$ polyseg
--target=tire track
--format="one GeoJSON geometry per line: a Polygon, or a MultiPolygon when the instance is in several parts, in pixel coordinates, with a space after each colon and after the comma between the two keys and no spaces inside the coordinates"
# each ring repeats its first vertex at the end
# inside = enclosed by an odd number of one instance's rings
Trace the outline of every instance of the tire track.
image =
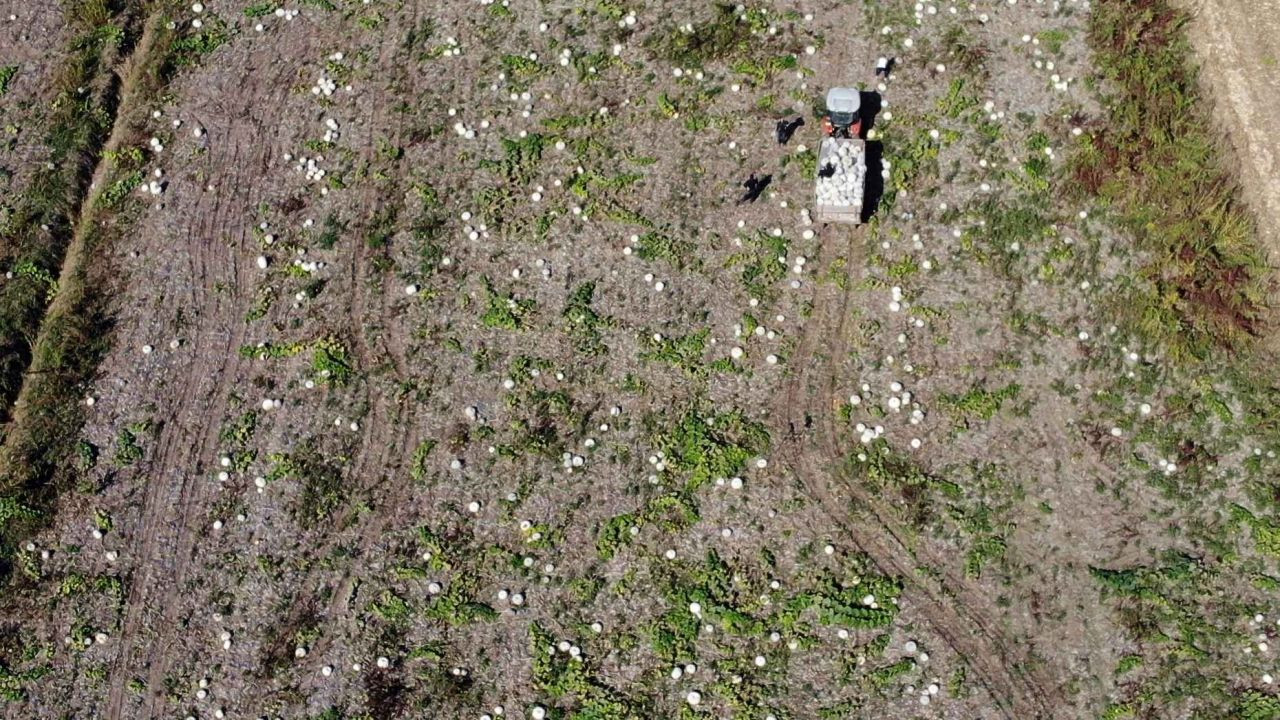
{"type": "MultiPolygon", "coordinates": [[[[215,147],[230,147],[230,159],[224,160],[211,153],[208,165],[233,169],[231,177],[218,177],[214,192],[198,188],[196,206],[183,215],[198,223],[188,237],[186,260],[190,307],[201,309],[196,321],[205,327],[184,351],[187,361],[176,384],[186,389],[158,438],[141,514],[136,567],[142,573],[132,578],[120,633],[121,653],[116,660],[106,704],[106,718],[156,717],[164,712],[164,679],[174,654],[165,635],[178,627],[178,613],[187,598],[182,586],[198,566],[198,541],[204,518],[202,511],[221,488],[205,459],[215,456],[220,440],[220,420],[228,409],[224,388],[241,374],[244,363],[236,350],[247,341],[247,325],[224,320],[235,316],[250,289],[236,271],[235,251],[214,240],[242,222],[234,188],[249,187],[270,150],[254,141],[260,124],[245,110],[211,120],[209,127],[231,127],[225,138],[213,137],[215,147]],[[129,680],[144,667],[148,686],[139,713],[125,707],[129,680]],[[217,291],[218,279],[230,275],[231,296],[217,291]]],[[[266,88],[280,88],[284,69],[278,65],[277,74],[263,83],[251,83],[240,97],[251,99],[266,88]]],[[[284,93],[271,92],[267,102],[279,103],[284,93]]]]}
{"type": "MultiPolygon", "coordinates": [[[[180,612],[189,605],[182,589],[198,568],[206,509],[222,489],[204,458],[214,458],[220,445],[220,420],[229,409],[222,389],[244,375],[246,364],[239,356],[238,348],[249,341],[248,326],[235,320],[253,291],[253,280],[240,277],[234,251],[214,239],[239,232],[246,199],[236,188],[253,188],[262,168],[270,165],[273,147],[257,140],[275,127],[252,111],[258,107],[289,109],[288,94],[297,57],[308,57],[311,47],[297,49],[284,58],[278,51],[265,76],[248,72],[248,83],[231,94],[219,91],[205,106],[186,113],[206,117],[213,148],[230,148],[230,158],[211,155],[208,164],[214,186],[187,215],[196,221],[188,261],[192,307],[202,310],[203,323],[212,328],[187,351],[195,358],[184,370],[180,384],[188,388],[188,406],[176,412],[159,442],[152,466],[175,476],[171,482],[149,482],[140,529],[143,541],[138,564],[146,573],[132,584],[120,640],[127,649],[117,661],[107,705],[107,718],[158,717],[167,713],[164,680],[172,661],[178,658],[164,635],[143,641],[149,626],[165,631],[177,627],[180,612]],[[127,680],[145,666],[148,687],[143,706],[136,711],[127,706],[127,680]],[[234,294],[218,293],[216,279],[228,276],[234,294]],[[217,137],[214,128],[229,127],[224,137],[217,137]],[[219,358],[216,366],[200,362],[205,358],[219,358]],[[187,472],[194,457],[196,469],[187,472]]],[[[258,687],[237,702],[253,703],[258,687]]],[[[379,407],[375,402],[370,419],[379,417],[379,407]]],[[[353,310],[352,318],[363,317],[363,309],[353,310]]],[[[360,357],[369,358],[368,349],[361,347],[360,357]]],[[[382,425],[365,421],[365,427],[382,425]]],[[[385,450],[377,459],[385,461],[385,450]]]]}
{"type": "MultiPolygon", "coordinates": [[[[826,469],[845,460],[838,431],[831,419],[838,381],[838,360],[847,355],[850,345],[846,328],[853,292],[830,283],[814,281],[812,304],[816,311],[804,328],[791,367],[797,368],[784,389],[781,415],[794,427],[804,427],[806,408],[815,408],[817,443],[805,443],[791,434],[782,445],[784,462],[800,477],[808,494],[830,514],[833,521],[847,532],[854,544],[883,570],[901,578],[939,636],[970,667],[1003,716],[1012,720],[1061,717],[1057,710],[1065,705],[1059,686],[1042,670],[1030,666],[1029,659],[971,599],[973,592],[948,568],[944,558],[919,557],[906,539],[909,534],[894,522],[892,509],[837,471],[826,469]],[[944,583],[937,583],[916,573],[920,564],[943,570],[944,583]],[[851,522],[845,510],[852,507],[866,509],[870,525],[851,522]]],[[[832,257],[843,249],[848,268],[855,267],[863,253],[864,230],[849,232],[846,247],[839,247],[831,232],[823,233],[824,257],[832,257]]]]}
{"type": "MultiPolygon", "coordinates": [[[[365,431],[351,471],[351,477],[369,477],[397,464],[391,456],[392,448],[403,448],[412,429],[412,424],[401,421],[406,410],[404,403],[397,404],[381,393],[371,392],[369,416],[361,425],[365,431]],[[374,428],[381,428],[383,434],[376,450],[369,434],[374,428]],[[396,428],[393,437],[386,437],[387,428],[396,428]]],[[[366,368],[374,361],[374,352],[363,332],[369,311],[360,283],[369,264],[366,244],[357,242],[353,250],[349,276],[351,302],[347,305],[349,330],[357,345],[356,356],[366,368]]],[[[405,84],[408,97],[418,97],[417,73],[413,72],[411,58],[401,57],[412,52],[412,48],[397,36],[383,40],[386,57],[378,59],[378,66],[396,68],[396,82],[387,84],[390,89],[405,84]]],[[[393,123],[386,122],[397,104],[392,97],[373,104],[376,110],[369,127],[375,131],[389,125],[389,141],[393,147],[402,147],[408,113],[398,112],[393,123]]],[[[362,553],[381,540],[396,513],[375,513],[370,523],[362,530],[359,542],[362,553]]],[[[392,363],[398,377],[405,376],[405,359],[391,349],[384,333],[380,337],[380,350],[392,363]]],[[[327,611],[329,618],[339,617],[347,610],[348,592],[335,593],[327,611]]],[[[385,195],[370,183],[369,189],[359,199],[359,207],[384,207],[380,200],[385,195]]],[[[394,166],[392,190],[404,196],[403,183],[408,162],[402,157],[394,166]]],[[[412,2],[411,22],[404,27],[410,30],[417,29],[421,14],[421,1],[412,2]]],[[[387,308],[388,289],[383,288],[377,315],[384,318],[394,316],[387,308]]],[[[366,146],[370,161],[376,158],[373,142],[366,146]]],[[[351,579],[349,570],[336,585],[345,585],[351,579]]],[[[383,487],[392,476],[384,475],[383,487]]]]}

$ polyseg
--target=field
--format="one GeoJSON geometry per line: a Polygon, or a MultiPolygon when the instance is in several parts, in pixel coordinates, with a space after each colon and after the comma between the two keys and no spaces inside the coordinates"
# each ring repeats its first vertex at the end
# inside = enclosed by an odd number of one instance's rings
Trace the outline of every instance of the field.
{"type": "Polygon", "coordinates": [[[1272,354],[1271,269],[1197,87],[1179,12],[1162,0],[751,3],[348,0],[65,0],[55,13],[12,1],[0,8],[1,184],[0,213],[0,550],[0,709],[7,718],[754,718],[1280,718],[1269,643],[1280,631],[1280,380],[1272,354]],[[842,84],[863,89],[881,184],[871,221],[858,227],[810,222],[825,90],[842,84]],[[751,175],[771,182],[756,202],[738,201],[751,175]],[[774,124],[798,117],[806,123],[782,146],[774,124]],[[872,74],[879,56],[896,58],[890,78],[872,74]]]}

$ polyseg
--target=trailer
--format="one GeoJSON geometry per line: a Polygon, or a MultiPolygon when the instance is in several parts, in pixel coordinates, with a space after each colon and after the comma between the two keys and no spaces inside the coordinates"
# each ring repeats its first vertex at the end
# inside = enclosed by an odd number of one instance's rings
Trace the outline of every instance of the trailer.
{"type": "Polygon", "coordinates": [[[840,223],[861,224],[862,220],[866,182],[866,146],[864,141],[855,137],[828,136],[823,140],[818,153],[816,180],[816,221],[824,223],[840,223]]]}

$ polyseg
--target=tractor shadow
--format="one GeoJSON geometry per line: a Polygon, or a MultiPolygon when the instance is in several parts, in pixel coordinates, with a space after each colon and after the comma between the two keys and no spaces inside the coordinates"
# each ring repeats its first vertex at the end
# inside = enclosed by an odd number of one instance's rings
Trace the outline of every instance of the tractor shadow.
{"type": "Polygon", "coordinates": [[[880,93],[873,91],[860,91],[860,110],[859,114],[861,121],[860,138],[865,140],[868,132],[874,128],[876,118],[882,108],[882,99],[880,93]]]}
{"type": "MultiPolygon", "coordinates": [[[[868,222],[876,213],[884,192],[883,165],[883,145],[881,141],[865,141],[866,160],[866,169],[863,208],[861,218],[862,223],[868,222]]],[[[860,91],[860,102],[862,122],[860,137],[865,140],[868,132],[874,127],[876,118],[882,108],[881,94],[873,91],[860,91]]]]}
{"type": "Polygon", "coordinates": [[[884,192],[883,163],[883,144],[879,141],[867,141],[865,145],[866,159],[866,172],[864,186],[864,197],[861,220],[864,224],[874,216],[877,211],[884,192]]]}

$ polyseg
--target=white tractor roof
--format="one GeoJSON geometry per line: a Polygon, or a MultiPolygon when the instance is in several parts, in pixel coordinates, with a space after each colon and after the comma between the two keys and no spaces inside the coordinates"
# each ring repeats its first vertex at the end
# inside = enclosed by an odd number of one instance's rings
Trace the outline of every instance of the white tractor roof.
{"type": "Polygon", "coordinates": [[[826,101],[827,108],[829,112],[850,113],[857,112],[860,108],[860,94],[858,90],[853,88],[838,88],[828,90],[826,101]]]}

